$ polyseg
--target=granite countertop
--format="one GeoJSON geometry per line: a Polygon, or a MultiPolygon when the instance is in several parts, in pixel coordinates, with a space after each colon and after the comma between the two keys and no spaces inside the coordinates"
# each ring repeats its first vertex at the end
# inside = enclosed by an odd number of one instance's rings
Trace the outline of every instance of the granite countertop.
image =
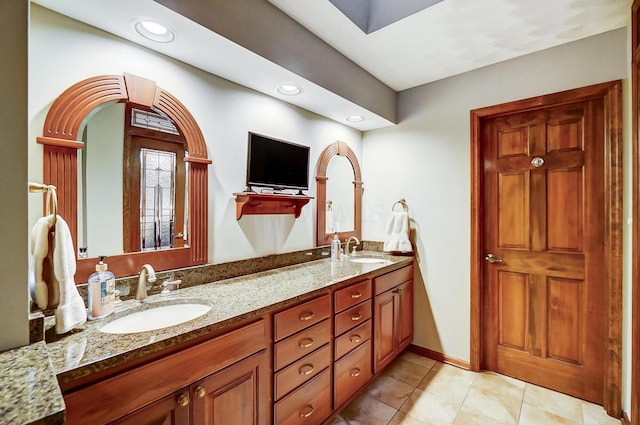
{"type": "MultiPolygon", "coordinates": [[[[331,287],[369,273],[382,272],[384,268],[396,265],[395,269],[412,261],[413,257],[392,256],[378,252],[360,252],[359,256],[372,256],[381,257],[386,261],[377,263],[331,262],[328,258],[268,271],[172,291],[171,297],[196,299],[213,306],[210,311],[196,319],[174,326],[157,330],[132,334],[108,334],[98,331],[101,326],[127,312],[115,313],[107,318],[88,322],[55,341],[47,343],[47,348],[53,369],[60,383],[68,382],[124,363],[247,320],[305,299],[309,299],[331,287]]],[[[132,309],[148,308],[152,303],[168,299],[154,294],[142,305],[136,304],[134,300],[125,301],[123,305],[132,309]]]]}
{"type": "Polygon", "coordinates": [[[43,341],[34,344],[5,352],[0,355],[0,423],[8,425],[24,425],[29,424],[47,425],[62,424],[65,418],[63,397],[48,357],[47,347],[43,341]]]}

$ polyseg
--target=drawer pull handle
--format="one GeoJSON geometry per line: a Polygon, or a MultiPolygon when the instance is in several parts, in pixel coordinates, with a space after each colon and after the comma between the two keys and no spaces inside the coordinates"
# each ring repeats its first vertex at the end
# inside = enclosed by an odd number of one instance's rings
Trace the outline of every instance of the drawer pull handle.
{"type": "Polygon", "coordinates": [[[314,408],[312,405],[308,405],[304,407],[308,410],[306,412],[302,411],[299,413],[300,418],[308,418],[314,412],[314,408]]]}
{"type": "Polygon", "coordinates": [[[300,340],[298,345],[299,345],[300,348],[307,348],[312,346],[314,342],[315,341],[311,338],[305,338],[301,340],[300,340]]]}
{"type": "Polygon", "coordinates": [[[304,312],[306,313],[301,313],[299,316],[299,320],[302,321],[306,321],[310,320],[314,317],[314,313],[312,312],[304,312]]]}
{"type": "Polygon", "coordinates": [[[361,374],[361,370],[359,368],[355,368],[351,370],[350,375],[353,377],[357,377],[361,374]]]}
{"type": "Polygon", "coordinates": [[[177,401],[178,405],[181,407],[185,407],[189,405],[190,401],[189,397],[187,395],[181,394],[183,395],[180,395],[177,401]]]}
{"type": "Polygon", "coordinates": [[[361,319],[362,317],[363,316],[359,313],[357,313],[351,316],[351,318],[352,321],[357,321],[361,319]]]}
{"type": "Polygon", "coordinates": [[[314,365],[312,364],[305,364],[299,368],[299,373],[304,376],[308,375],[312,373],[314,369],[314,365]]]}
{"type": "Polygon", "coordinates": [[[351,296],[352,299],[357,299],[361,297],[362,297],[362,293],[358,292],[357,293],[353,293],[351,296]]]}
{"type": "Polygon", "coordinates": [[[206,389],[200,386],[198,386],[195,391],[196,396],[199,398],[203,398],[206,394],[206,389]]]}
{"type": "Polygon", "coordinates": [[[361,336],[357,334],[355,334],[350,336],[350,341],[354,343],[359,343],[361,340],[361,336]]]}

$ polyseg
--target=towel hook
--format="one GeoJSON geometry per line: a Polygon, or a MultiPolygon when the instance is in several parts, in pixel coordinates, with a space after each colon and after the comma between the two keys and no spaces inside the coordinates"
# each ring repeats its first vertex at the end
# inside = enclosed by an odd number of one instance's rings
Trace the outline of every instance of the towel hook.
{"type": "Polygon", "coordinates": [[[332,205],[333,201],[329,200],[327,202],[327,211],[332,211],[332,205]]]}
{"type": "Polygon", "coordinates": [[[57,201],[56,186],[37,183],[29,182],[28,187],[29,192],[34,193],[44,192],[46,194],[45,211],[45,215],[53,215],[53,222],[52,224],[54,228],[57,220],[57,201]]]}
{"type": "Polygon", "coordinates": [[[400,204],[403,208],[406,213],[408,210],[408,204],[407,204],[405,199],[403,198],[401,198],[401,199],[394,203],[392,207],[392,211],[393,211],[396,205],[400,204]]]}

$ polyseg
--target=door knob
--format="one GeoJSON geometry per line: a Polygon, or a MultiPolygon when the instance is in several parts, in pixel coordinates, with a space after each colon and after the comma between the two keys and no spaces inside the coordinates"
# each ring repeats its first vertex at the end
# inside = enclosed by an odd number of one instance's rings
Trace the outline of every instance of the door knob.
{"type": "Polygon", "coordinates": [[[496,263],[502,263],[503,261],[503,260],[496,257],[492,254],[490,253],[486,255],[484,259],[488,262],[493,264],[496,263]]]}

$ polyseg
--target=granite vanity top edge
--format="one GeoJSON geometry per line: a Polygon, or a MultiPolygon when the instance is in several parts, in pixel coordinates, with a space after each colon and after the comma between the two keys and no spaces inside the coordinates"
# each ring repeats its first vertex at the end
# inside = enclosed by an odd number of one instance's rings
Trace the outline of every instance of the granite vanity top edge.
{"type": "MultiPolygon", "coordinates": [[[[57,341],[46,344],[59,383],[63,384],[164,350],[169,348],[283,308],[305,300],[364,276],[382,274],[399,268],[413,261],[413,257],[400,257],[375,253],[389,261],[385,264],[373,264],[333,263],[327,259],[319,260],[177,290],[174,294],[192,298],[200,298],[209,301],[214,307],[210,313],[187,323],[160,330],[135,334],[113,335],[105,334],[97,330],[104,322],[99,321],[89,322],[70,334],[64,336],[57,341]]],[[[161,300],[156,296],[151,296],[156,300],[161,300]]]]}
{"type": "Polygon", "coordinates": [[[44,342],[39,342],[30,345],[14,349],[0,354],[0,409],[0,416],[2,424],[13,425],[54,425],[63,424],[65,417],[65,407],[63,397],[44,342]]]}

